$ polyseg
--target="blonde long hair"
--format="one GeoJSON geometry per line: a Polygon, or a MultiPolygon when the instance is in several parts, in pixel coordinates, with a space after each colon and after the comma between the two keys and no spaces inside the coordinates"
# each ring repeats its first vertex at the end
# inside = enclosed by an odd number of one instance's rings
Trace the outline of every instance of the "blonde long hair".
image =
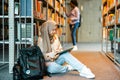
{"type": "Polygon", "coordinates": [[[43,42],[43,53],[47,53],[52,51],[51,45],[50,42],[49,35],[52,30],[56,28],[56,22],[52,20],[47,20],[49,21],[44,22],[41,27],[41,31],[40,29],[41,33],[41,37],[43,42]]]}

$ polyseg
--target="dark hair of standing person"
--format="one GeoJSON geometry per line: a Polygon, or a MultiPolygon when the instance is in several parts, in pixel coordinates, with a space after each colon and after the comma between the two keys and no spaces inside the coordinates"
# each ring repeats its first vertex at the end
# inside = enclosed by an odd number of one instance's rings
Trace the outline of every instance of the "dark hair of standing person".
{"type": "Polygon", "coordinates": [[[70,3],[75,4],[73,5],[78,6],[78,4],[77,0],[71,0],[70,3]]]}

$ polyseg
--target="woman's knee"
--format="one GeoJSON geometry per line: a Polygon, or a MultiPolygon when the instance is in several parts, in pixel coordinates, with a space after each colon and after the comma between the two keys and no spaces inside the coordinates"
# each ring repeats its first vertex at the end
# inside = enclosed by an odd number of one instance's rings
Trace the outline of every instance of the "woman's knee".
{"type": "Polygon", "coordinates": [[[63,73],[67,72],[67,67],[65,67],[54,62],[52,62],[48,67],[48,69],[47,67],[48,72],[53,73],[63,73]]]}
{"type": "Polygon", "coordinates": [[[54,73],[55,70],[54,69],[56,64],[53,62],[49,63],[49,65],[47,67],[48,72],[53,73],[54,73]]]}

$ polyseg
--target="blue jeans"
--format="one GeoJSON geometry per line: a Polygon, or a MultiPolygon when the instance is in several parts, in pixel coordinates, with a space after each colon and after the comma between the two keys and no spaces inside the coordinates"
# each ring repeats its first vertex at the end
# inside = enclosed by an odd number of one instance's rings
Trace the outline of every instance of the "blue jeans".
{"type": "Polygon", "coordinates": [[[76,32],[79,26],[79,22],[75,23],[74,25],[75,26],[71,25],[70,24],[70,28],[72,40],[73,45],[76,45],[76,32]],[[71,27],[73,26],[73,28],[71,27]]]}
{"type": "Polygon", "coordinates": [[[53,73],[63,73],[68,72],[68,68],[65,66],[62,65],[66,62],[79,72],[80,72],[84,65],[85,64],[83,64],[79,61],[73,56],[72,57],[71,53],[67,52],[68,53],[65,53],[59,56],[57,60],[53,62],[52,61],[48,67],[48,72],[53,73]]]}

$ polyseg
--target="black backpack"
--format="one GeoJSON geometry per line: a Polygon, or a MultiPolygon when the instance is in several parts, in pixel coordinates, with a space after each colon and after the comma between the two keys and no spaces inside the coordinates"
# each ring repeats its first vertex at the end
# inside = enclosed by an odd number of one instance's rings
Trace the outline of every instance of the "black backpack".
{"type": "Polygon", "coordinates": [[[33,46],[29,48],[25,48],[20,50],[20,54],[17,64],[15,64],[15,66],[13,68],[13,80],[35,80],[44,79],[42,78],[46,75],[50,76],[49,75],[48,71],[47,73],[47,68],[45,64],[45,60],[43,55],[39,47],[37,46],[33,46]]]}
{"type": "Polygon", "coordinates": [[[82,17],[80,13],[79,23],[79,27],[81,27],[81,17],[82,17]]]}

